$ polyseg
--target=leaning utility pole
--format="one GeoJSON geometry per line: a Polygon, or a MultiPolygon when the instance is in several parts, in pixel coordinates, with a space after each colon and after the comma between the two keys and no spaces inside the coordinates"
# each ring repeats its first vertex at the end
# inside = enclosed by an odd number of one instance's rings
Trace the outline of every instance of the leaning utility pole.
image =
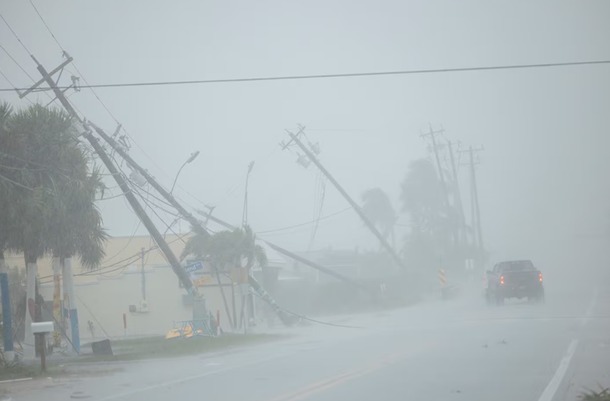
{"type": "MultiPolygon", "coordinates": [[[[57,98],[68,112],[84,127],[84,132],[81,133],[88,141],[94,149],[119,186],[134,211],[151,235],[170,264],[175,274],[176,274],[186,290],[192,295],[198,295],[197,289],[193,284],[190,278],[181,265],[178,259],[173,253],[166,242],[163,237],[144,210],[126,182],[102,147],[98,141],[85,126],[86,122],[81,119],[76,112],[61,90],[57,87],[56,83],[42,65],[32,56],[43,79],[37,83],[27,91],[19,95],[22,97],[26,95],[43,82],[46,82],[51,87],[57,98]]],[[[62,65],[65,65],[73,60],[69,57],[62,65]]],[[[58,67],[53,72],[59,71],[58,67]]]]}
{"type": "MultiPolygon", "coordinates": [[[[203,224],[182,206],[171,193],[165,190],[146,170],[133,160],[129,154],[125,151],[121,145],[117,142],[102,129],[94,124],[90,122],[89,123],[95,130],[111,147],[115,151],[134,169],[140,173],[147,181],[155,189],[190,223],[192,227],[196,227],[204,235],[210,235],[203,224]]],[[[261,297],[271,305],[280,319],[287,325],[293,324],[291,318],[287,315],[283,311],[263,288],[253,276],[249,275],[249,283],[261,297]]]]}
{"type": "MultiPolygon", "coordinates": [[[[378,294],[367,287],[352,279],[334,271],[309,260],[293,253],[279,246],[265,240],[262,241],[268,245],[277,252],[326,274],[336,278],[341,281],[345,282],[358,288],[366,292],[376,298],[378,294]]],[[[215,222],[224,227],[230,229],[235,229],[236,227],[208,213],[199,210],[198,213],[210,220],[215,222]]],[[[254,286],[251,281],[250,284],[254,286]]]]}
{"type": "MultiPolygon", "coordinates": [[[[401,259],[383,236],[379,232],[374,225],[365,214],[360,207],[347,193],[336,180],[320,162],[314,154],[301,142],[297,136],[291,132],[287,131],[292,140],[297,144],[306,155],[318,168],[335,187],[353,208],[369,229],[377,238],[388,252],[396,264],[404,270],[406,270],[406,267],[401,259]]],[[[299,134],[303,132],[304,127],[301,127],[299,134]]],[[[285,149],[289,145],[283,145],[285,149]]]]}
{"type": "MultiPolygon", "coordinates": [[[[436,139],[436,135],[444,133],[444,128],[439,131],[434,131],[430,124],[430,132],[426,134],[419,134],[423,138],[430,137],[432,142],[432,146],[438,170],[439,178],[441,183],[441,187],[443,192],[447,213],[449,213],[451,209],[451,205],[450,200],[449,193],[443,172],[438,151],[438,145],[436,139]]],[[[454,246],[457,248],[459,244],[459,233],[452,229],[452,234],[454,242],[454,246]]]]}
{"type": "MultiPolygon", "coordinates": [[[[135,162],[131,156],[125,151],[123,147],[102,129],[90,121],[89,123],[99,135],[111,146],[113,150],[117,152],[130,166],[140,173],[155,190],[159,193],[193,226],[201,226],[200,222],[178,202],[176,201],[175,197],[158,183],[148,172],[148,171],[135,162]]],[[[207,231],[203,230],[206,235],[207,231]]]]}
{"type": "Polygon", "coordinates": [[[445,180],[438,152],[438,148],[436,140],[436,135],[444,132],[444,128],[439,131],[433,131],[431,124],[430,126],[430,132],[425,134],[420,134],[420,137],[424,138],[429,137],[431,138],[433,151],[434,153],[440,179],[443,192],[445,199],[446,205],[449,209],[450,205],[449,198],[449,194],[445,180]]]}
{"type": "Polygon", "coordinates": [[[455,160],[453,150],[453,144],[451,141],[447,140],[448,147],[452,169],[453,176],[455,188],[455,196],[456,206],[458,207],[459,219],[460,228],[462,232],[462,239],[465,243],[467,241],[466,236],[466,229],[465,218],[461,196],[461,192],[459,182],[455,160]]]}

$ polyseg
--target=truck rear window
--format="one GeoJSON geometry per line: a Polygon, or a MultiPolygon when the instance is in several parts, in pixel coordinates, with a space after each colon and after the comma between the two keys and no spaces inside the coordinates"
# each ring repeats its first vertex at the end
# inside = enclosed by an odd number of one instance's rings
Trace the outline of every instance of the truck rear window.
{"type": "Polygon", "coordinates": [[[502,262],[500,265],[500,269],[503,271],[526,271],[535,270],[535,269],[532,262],[528,260],[524,260],[526,261],[518,261],[502,262]]]}

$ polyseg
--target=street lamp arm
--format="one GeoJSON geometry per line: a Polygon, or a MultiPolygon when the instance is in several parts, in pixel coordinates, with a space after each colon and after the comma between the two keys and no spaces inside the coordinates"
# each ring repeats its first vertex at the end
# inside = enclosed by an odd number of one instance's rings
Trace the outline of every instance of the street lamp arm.
{"type": "Polygon", "coordinates": [[[181,166],[176,175],[171,189],[170,192],[170,194],[174,192],[173,191],[177,182],[178,176],[179,178],[180,173],[184,167],[187,165],[189,161],[187,161],[181,166]]]}

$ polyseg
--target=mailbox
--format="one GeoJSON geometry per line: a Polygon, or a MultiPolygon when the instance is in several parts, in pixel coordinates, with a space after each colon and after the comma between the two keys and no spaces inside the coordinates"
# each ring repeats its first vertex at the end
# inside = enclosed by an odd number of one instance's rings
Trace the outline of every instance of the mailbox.
{"type": "Polygon", "coordinates": [[[33,335],[34,334],[39,334],[50,333],[54,331],[54,326],[53,322],[49,321],[47,322],[33,322],[31,325],[33,335]]]}
{"type": "Polygon", "coordinates": [[[35,335],[39,345],[41,361],[41,371],[46,373],[46,345],[44,339],[46,333],[50,333],[54,331],[54,325],[52,321],[45,322],[35,322],[31,323],[32,333],[35,335]]]}

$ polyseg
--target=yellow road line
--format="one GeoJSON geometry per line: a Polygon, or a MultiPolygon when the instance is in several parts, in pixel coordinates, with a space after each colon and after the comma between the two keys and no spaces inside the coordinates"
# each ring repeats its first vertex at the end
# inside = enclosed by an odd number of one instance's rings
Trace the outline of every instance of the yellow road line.
{"type": "MultiPolygon", "coordinates": [[[[397,354],[393,354],[385,356],[379,360],[368,365],[363,368],[336,376],[330,379],[323,380],[309,385],[296,391],[274,398],[268,401],[299,401],[307,398],[315,394],[340,385],[347,382],[371,373],[398,361],[407,356],[411,352],[405,352],[397,354]]],[[[419,348],[419,351],[428,348],[430,344],[427,344],[419,348]]]]}

